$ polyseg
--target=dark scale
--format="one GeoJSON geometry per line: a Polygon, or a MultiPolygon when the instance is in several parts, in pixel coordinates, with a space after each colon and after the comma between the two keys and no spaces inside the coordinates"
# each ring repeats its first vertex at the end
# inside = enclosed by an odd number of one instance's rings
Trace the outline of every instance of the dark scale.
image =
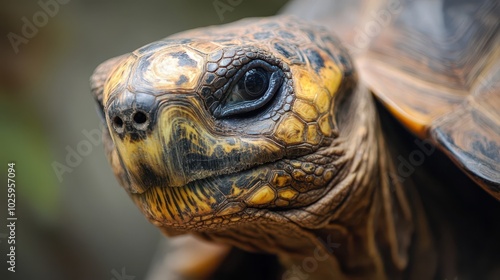
{"type": "Polygon", "coordinates": [[[306,51],[305,49],[305,54],[307,57],[311,65],[317,73],[325,66],[324,61],[324,60],[321,56],[316,50],[312,49],[307,49],[306,51]]]}
{"type": "Polygon", "coordinates": [[[197,62],[190,57],[189,56],[187,53],[183,52],[176,52],[178,53],[173,53],[172,56],[178,58],[178,65],[182,67],[183,66],[188,66],[195,67],[197,66],[197,62]]]}

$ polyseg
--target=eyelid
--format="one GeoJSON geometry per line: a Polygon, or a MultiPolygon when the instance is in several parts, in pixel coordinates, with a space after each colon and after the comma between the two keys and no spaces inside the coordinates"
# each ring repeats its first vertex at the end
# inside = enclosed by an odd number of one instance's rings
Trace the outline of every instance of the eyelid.
{"type": "Polygon", "coordinates": [[[230,89],[237,84],[237,83],[246,73],[252,69],[254,69],[260,67],[270,72],[274,72],[280,70],[280,68],[267,62],[263,60],[254,60],[240,67],[237,72],[232,78],[229,88],[230,89]]]}

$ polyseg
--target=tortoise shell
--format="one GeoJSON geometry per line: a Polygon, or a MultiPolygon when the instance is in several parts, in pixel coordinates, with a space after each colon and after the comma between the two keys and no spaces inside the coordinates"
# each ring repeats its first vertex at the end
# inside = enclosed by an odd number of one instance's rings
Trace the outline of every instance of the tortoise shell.
{"type": "Polygon", "coordinates": [[[341,1],[316,0],[314,4],[304,1],[293,1],[284,12],[299,15],[308,19],[320,20],[322,24],[338,34],[353,56],[360,75],[374,93],[396,118],[412,132],[419,136],[430,140],[439,147],[476,182],[494,197],[500,199],[500,88],[500,7],[496,1],[354,1],[348,4],[341,1]],[[318,9],[306,14],[301,12],[311,7],[318,9]]]}

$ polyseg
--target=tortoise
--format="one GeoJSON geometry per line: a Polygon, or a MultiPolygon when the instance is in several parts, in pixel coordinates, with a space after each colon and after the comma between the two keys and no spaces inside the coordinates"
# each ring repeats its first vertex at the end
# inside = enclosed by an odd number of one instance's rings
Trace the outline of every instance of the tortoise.
{"type": "MultiPolygon", "coordinates": [[[[228,247],[276,255],[280,262],[270,279],[499,279],[499,250],[500,148],[500,5],[496,0],[426,1],[338,1],[319,0],[313,2],[293,1],[276,17],[246,19],[223,25],[200,28],[175,34],[103,63],[94,72],[90,83],[104,124],[103,137],[107,157],[119,182],[148,220],[168,236],[188,235],[206,240],[202,242],[189,237],[184,242],[196,265],[176,271],[183,277],[214,278],[217,264],[228,263],[228,247]],[[206,241],[223,245],[198,250],[196,246],[206,241]]],[[[240,279],[245,277],[243,270],[232,269],[240,279]]],[[[254,262],[267,258],[260,255],[254,262]]]]}

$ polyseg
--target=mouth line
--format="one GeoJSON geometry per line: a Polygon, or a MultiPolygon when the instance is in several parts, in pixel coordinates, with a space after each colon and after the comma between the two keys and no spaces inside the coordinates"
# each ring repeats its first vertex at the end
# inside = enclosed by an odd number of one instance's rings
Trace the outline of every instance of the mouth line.
{"type": "Polygon", "coordinates": [[[213,189],[223,196],[223,200],[213,206],[211,210],[205,213],[196,211],[184,216],[183,219],[168,218],[166,217],[161,218],[148,215],[153,224],[165,226],[169,228],[183,230],[181,229],[189,230],[196,229],[196,231],[201,231],[220,228],[227,226],[236,224],[240,222],[246,222],[259,217],[261,212],[266,208],[256,208],[251,206],[244,202],[245,198],[253,192],[251,191],[237,198],[225,196],[217,186],[217,179],[222,181],[225,176],[235,175],[239,172],[251,170],[259,168],[267,164],[272,164],[272,162],[258,165],[243,170],[239,170],[231,173],[216,175],[194,180],[184,185],[177,187],[172,187],[158,186],[151,188],[144,193],[137,196],[140,197],[149,192],[153,192],[154,189],[178,188],[187,190],[197,188],[206,184],[210,184],[216,187],[213,189]]]}
{"type": "Polygon", "coordinates": [[[249,164],[245,165],[240,168],[236,167],[230,167],[220,170],[216,170],[204,177],[197,178],[189,180],[184,184],[179,186],[169,186],[163,185],[159,187],[163,188],[179,188],[186,187],[192,184],[201,183],[205,180],[213,180],[227,176],[235,175],[235,174],[243,172],[257,169],[264,166],[273,164],[285,160],[291,160],[299,158],[301,156],[292,157],[288,157],[284,156],[271,161],[263,162],[257,162],[254,164],[249,164]]]}
{"type": "Polygon", "coordinates": [[[190,180],[186,181],[188,182],[183,185],[179,186],[163,186],[166,187],[185,187],[190,185],[191,184],[199,183],[205,180],[213,180],[224,177],[225,176],[229,176],[242,172],[254,169],[266,164],[270,163],[272,162],[268,162],[264,163],[257,163],[253,165],[249,164],[240,168],[235,167],[233,168],[229,167],[222,170],[212,171],[215,172],[204,177],[197,178],[190,180]]]}

